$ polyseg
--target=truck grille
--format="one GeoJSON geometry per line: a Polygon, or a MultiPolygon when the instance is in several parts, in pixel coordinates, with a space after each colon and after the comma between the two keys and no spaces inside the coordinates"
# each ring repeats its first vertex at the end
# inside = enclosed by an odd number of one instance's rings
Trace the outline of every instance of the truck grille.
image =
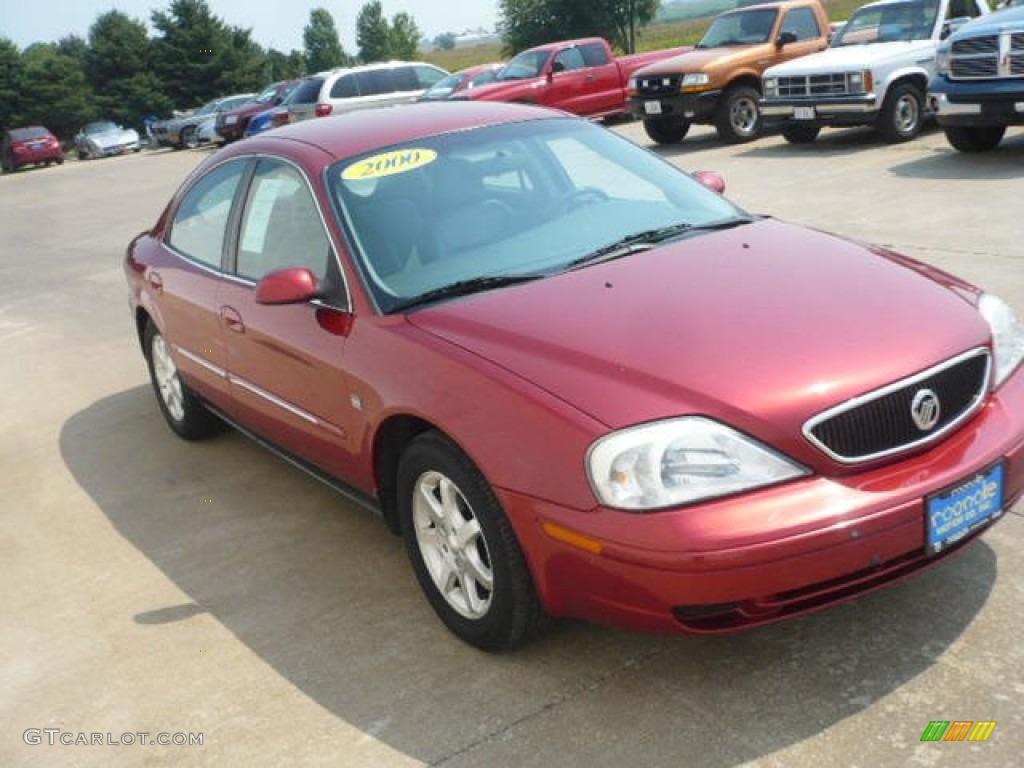
{"type": "Polygon", "coordinates": [[[1024,77],[1024,33],[1013,33],[1005,32],[998,35],[987,35],[955,41],[951,47],[950,78],[956,80],[971,80],[1013,77],[1024,77]]]}
{"type": "Polygon", "coordinates": [[[640,96],[645,97],[658,97],[676,95],[680,92],[682,75],[676,74],[672,75],[650,76],[637,78],[637,89],[640,96]]]}
{"type": "Polygon", "coordinates": [[[778,77],[778,97],[783,98],[809,98],[819,96],[839,96],[848,95],[847,75],[843,73],[830,73],[832,74],[783,77],[778,77]]]}
{"type": "Polygon", "coordinates": [[[912,377],[859,397],[809,420],[804,427],[804,434],[815,445],[833,458],[844,463],[864,462],[912,449],[933,442],[956,427],[980,407],[987,391],[990,367],[990,356],[987,349],[980,348],[959,356],[912,377]],[[924,431],[916,425],[912,413],[915,396],[923,390],[929,390],[936,395],[940,405],[938,420],[931,429],[924,431]]]}

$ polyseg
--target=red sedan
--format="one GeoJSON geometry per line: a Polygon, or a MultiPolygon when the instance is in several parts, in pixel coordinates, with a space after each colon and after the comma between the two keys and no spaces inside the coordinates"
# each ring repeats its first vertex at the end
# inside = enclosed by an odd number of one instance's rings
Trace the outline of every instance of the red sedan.
{"type": "Polygon", "coordinates": [[[910,258],[744,212],[685,173],[598,125],[525,105],[445,103],[360,112],[287,127],[211,156],[188,178],[152,229],[131,242],[125,264],[133,317],[163,417],[180,437],[199,439],[228,421],[377,513],[402,536],[423,591],[443,622],[463,640],[486,649],[508,648],[530,635],[545,612],[658,631],[711,632],[751,626],[813,610],[886,585],[953,553],[1008,510],[1024,493],[1024,327],[1001,299],[910,258]]]}

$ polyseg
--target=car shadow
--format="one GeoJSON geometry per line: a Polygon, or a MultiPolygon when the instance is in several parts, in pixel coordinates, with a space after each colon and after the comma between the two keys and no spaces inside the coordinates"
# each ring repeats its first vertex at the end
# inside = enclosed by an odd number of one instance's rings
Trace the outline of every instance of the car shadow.
{"type": "Polygon", "coordinates": [[[1019,179],[1021,174],[1021,162],[1024,158],[1024,132],[1009,133],[998,146],[991,151],[980,153],[962,153],[945,144],[924,156],[894,165],[888,170],[895,176],[907,178],[947,180],[967,178],[998,180],[1019,179]]]}
{"type": "MultiPolygon", "coordinates": [[[[761,158],[776,158],[792,156],[798,153],[813,156],[829,157],[847,155],[853,152],[870,151],[884,144],[877,131],[869,126],[837,129],[823,129],[815,141],[804,144],[792,144],[779,137],[779,141],[770,144],[758,143],[751,144],[749,149],[739,153],[738,157],[761,158]]],[[[931,129],[927,129],[922,133],[926,135],[931,129]]]]}
{"type": "Polygon", "coordinates": [[[203,612],[211,615],[280,675],[333,714],[393,748],[426,763],[480,764],[473,752],[519,743],[521,764],[552,763],[528,736],[516,742],[517,731],[568,721],[590,734],[564,743],[576,764],[654,764],[670,754],[698,753],[703,766],[734,766],[807,739],[870,706],[929,669],[962,633],[985,604],[996,577],[996,555],[982,541],[905,584],[819,614],[736,635],[716,637],[654,637],[566,621],[520,651],[502,655],[483,654],[458,642],[440,625],[421,596],[399,541],[370,513],[351,509],[333,492],[231,430],[202,444],[178,441],[162,423],[150,389],[142,385],[101,399],[65,421],[60,432],[60,452],[69,470],[118,532],[188,596],[186,604],[162,605],[123,618],[155,631],[203,612]]]}

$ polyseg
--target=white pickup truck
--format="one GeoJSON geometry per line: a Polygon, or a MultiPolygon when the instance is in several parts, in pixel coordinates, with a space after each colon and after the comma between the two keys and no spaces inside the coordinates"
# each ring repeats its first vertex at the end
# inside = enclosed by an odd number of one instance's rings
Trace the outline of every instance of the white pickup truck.
{"type": "Polygon", "coordinates": [[[850,17],[827,50],[769,68],[763,75],[763,98],[759,105],[766,124],[780,126],[783,136],[792,143],[813,142],[823,126],[874,125],[887,142],[904,142],[917,136],[928,113],[925,96],[928,83],[935,71],[935,56],[939,42],[964,23],[990,11],[986,0],[884,0],[863,6],[850,17]]]}

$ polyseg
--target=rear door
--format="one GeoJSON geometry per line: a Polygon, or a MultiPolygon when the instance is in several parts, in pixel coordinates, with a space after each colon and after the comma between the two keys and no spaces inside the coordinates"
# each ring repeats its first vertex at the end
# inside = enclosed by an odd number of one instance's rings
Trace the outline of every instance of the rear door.
{"type": "Polygon", "coordinates": [[[343,366],[346,340],[344,320],[350,318],[345,284],[312,189],[301,169],[281,159],[263,157],[257,163],[241,214],[231,279],[226,280],[219,295],[221,320],[227,347],[227,365],[235,416],[241,423],[296,456],[342,478],[352,477],[351,418],[355,411],[349,401],[346,375],[343,366]],[[323,299],[288,305],[266,305],[255,302],[256,283],[268,273],[288,267],[308,267],[323,288],[323,299]]]}
{"type": "Polygon", "coordinates": [[[156,322],[170,345],[177,367],[192,388],[212,403],[223,409],[229,409],[230,397],[226,371],[227,354],[219,314],[218,294],[225,278],[223,271],[228,235],[237,211],[239,193],[251,164],[248,159],[238,159],[221,165],[197,181],[182,197],[161,246],[162,253],[145,274],[146,287],[158,316],[156,322]]]}

